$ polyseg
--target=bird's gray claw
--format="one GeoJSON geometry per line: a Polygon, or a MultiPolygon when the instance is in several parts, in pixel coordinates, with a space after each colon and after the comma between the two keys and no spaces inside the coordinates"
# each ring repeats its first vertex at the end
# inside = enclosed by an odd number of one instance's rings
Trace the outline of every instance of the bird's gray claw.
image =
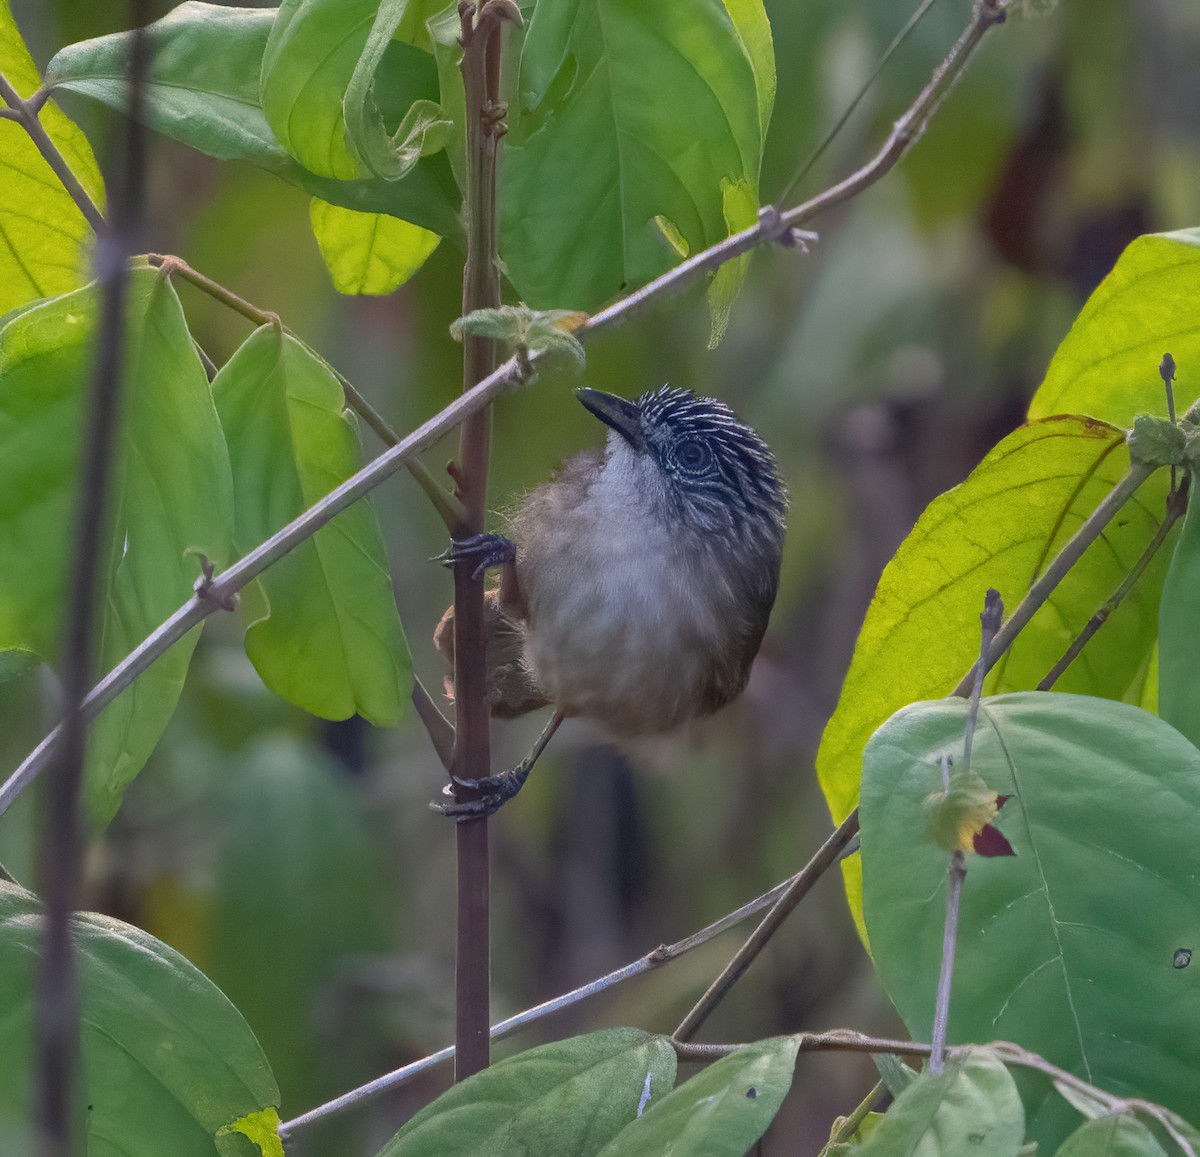
{"type": "Polygon", "coordinates": [[[450,548],[433,558],[451,569],[461,560],[473,561],[477,564],[472,572],[472,578],[477,581],[483,577],[487,570],[503,566],[515,559],[515,547],[511,540],[499,534],[483,533],[452,541],[450,548]]]}

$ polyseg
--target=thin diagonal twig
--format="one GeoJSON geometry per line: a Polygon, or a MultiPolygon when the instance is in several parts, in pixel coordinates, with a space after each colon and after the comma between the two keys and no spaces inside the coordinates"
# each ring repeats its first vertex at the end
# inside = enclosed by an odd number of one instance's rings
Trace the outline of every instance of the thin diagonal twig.
{"type": "Polygon", "coordinates": [[[1168,498],[1166,512],[1150,542],[1112,595],[1100,606],[1047,674],[1038,684],[1036,690],[1049,691],[1078,656],[1086,645],[1131,592],[1186,509],[1190,487],[1186,475],[1183,482],[1172,490],[1168,498]]]}
{"type": "Polygon", "coordinates": [[[928,12],[936,0],[923,0],[890,43],[854,97],[818,144],[800,166],[776,199],[776,205],[781,207],[783,202],[790,197],[795,188],[816,163],[839,134],[886,67],[892,57],[928,12]]]}
{"type": "MultiPolygon", "coordinates": [[[[771,907],[809,870],[807,865],[800,873],[782,882],[767,892],[683,939],[668,945],[661,945],[634,961],[586,984],[498,1023],[490,1031],[492,1041],[502,1039],[544,1018],[595,996],[625,981],[655,970],[696,949],[742,922],[771,907]]],[[[452,1058],[455,1050],[450,1046],[357,1088],[282,1124],[278,1132],[285,1140],[300,1130],[325,1118],[347,1110],[405,1083],[426,1070],[452,1058]]]]}
{"type": "Polygon", "coordinates": [[[859,815],[857,807],[828,838],[801,872],[793,878],[767,915],[671,1035],[678,1040],[689,1040],[739,979],[789,915],[839,856],[859,830],[859,815]]]}

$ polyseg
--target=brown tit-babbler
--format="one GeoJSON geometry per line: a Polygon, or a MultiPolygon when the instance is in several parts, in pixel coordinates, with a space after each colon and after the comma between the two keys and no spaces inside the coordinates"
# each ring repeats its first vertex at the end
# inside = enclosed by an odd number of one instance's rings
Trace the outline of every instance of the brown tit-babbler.
{"type": "MultiPolygon", "coordinates": [[[[528,758],[505,774],[463,784],[483,793],[477,801],[436,805],[439,811],[463,819],[490,813],[518,792],[537,757],[564,716],[586,716],[621,738],[662,733],[725,706],[744,689],[776,596],[785,528],[787,495],[769,447],[723,402],[665,386],[632,401],[585,387],[576,391],[583,405],[610,428],[604,448],[580,452],[522,500],[509,521],[509,537],[485,534],[455,542],[442,558],[450,566],[460,559],[475,563],[477,576],[490,567],[503,567],[501,585],[486,593],[488,685],[492,714],[509,718],[549,703],[556,712],[528,758]]],[[[452,611],[446,613],[436,635],[439,648],[453,663],[452,611]]]]}

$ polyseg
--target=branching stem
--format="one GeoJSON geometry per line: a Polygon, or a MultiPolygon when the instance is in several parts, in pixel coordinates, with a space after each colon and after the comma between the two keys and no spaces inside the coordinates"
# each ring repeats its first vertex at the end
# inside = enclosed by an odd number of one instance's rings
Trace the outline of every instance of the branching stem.
{"type": "Polygon", "coordinates": [[[23,99],[4,75],[0,72],[0,97],[12,115],[8,119],[18,121],[98,237],[106,234],[109,228],[102,214],[80,182],[40,121],[39,114],[49,93],[43,88],[28,99],[23,99]]]}
{"type": "MultiPolygon", "coordinates": [[[[1111,520],[1154,470],[1153,466],[1138,462],[1132,465],[1127,473],[1110,491],[1034,583],[996,635],[984,671],[985,675],[1005,652],[1067,574],[1100,535],[1111,520]]],[[[953,694],[964,697],[971,693],[979,667],[978,659],[955,688],[953,694]]]]}
{"type": "Polygon", "coordinates": [[[929,1070],[934,1076],[944,1072],[946,1037],[948,1028],[949,1004],[956,948],[956,943],[962,888],[966,873],[965,855],[961,850],[956,850],[950,854],[947,885],[947,903],[942,952],[935,1007],[935,1015],[932,1032],[932,1050],[930,1055],[929,1070]]]}
{"type": "Polygon", "coordinates": [[[1185,513],[1189,492],[1189,480],[1185,474],[1182,484],[1173,487],[1167,501],[1166,513],[1151,541],[1112,595],[1102,604],[1048,673],[1036,686],[1039,691],[1049,691],[1091,639],[1132,590],[1169,535],[1175,523],[1185,513]]]}
{"type": "Polygon", "coordinates": [[[1118,1097],[1055,1065],[1039,1055],[1009,1041],[996,1041],[986,1045],[1006,1064],[1029,1068],[1047,1075],[1058,1085],[1067,1087],[1102,1105],[1111,1113],[1133,1113],[1148,1117],[1161,1126],[1179,1148],[1184,1157],[1198,1157],[1196,1150],[1180,1128],[1187,1125],[1175,1113],[1158,1104],[1140,1099],[1118,1097]]]}
{"type": "MultiPolygon", "coordinates": [[[[966,859],[962,850],[956,849],[950,853],[947,884],[947,904],[940,969],[936,993],[929,1071],[935,1075],[943,1074],[944,1068],[950,1002],[962,890],[966,874],[966,859]]],[[[964,733],[964,753],[960,775],[970,771],[974,735],[977,725],[984,679],[990,664],[990,653],[1003,619],[1003,603],[998,590],[989,588],[985,596],[984,609],[980,616],[981,640],[979,659],[975,666],[969,710],[964,733]]],[[[949,793],[951,783],[950,760],[944,752],[941,757],[941,771],[944,790],[949,793]]]]}

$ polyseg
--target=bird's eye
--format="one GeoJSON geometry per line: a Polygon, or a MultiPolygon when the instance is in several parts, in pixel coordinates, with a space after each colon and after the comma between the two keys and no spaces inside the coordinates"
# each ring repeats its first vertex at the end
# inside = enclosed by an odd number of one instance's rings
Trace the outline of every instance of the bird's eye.
{"type": "Polygon", "coordinates": [[[681,443],[676,452],[676,460],[681,469],[689,473],[697,474],[705,472],[711,466],[711,451],[703,442],[693,439],[688,439],[681,443]]]}

